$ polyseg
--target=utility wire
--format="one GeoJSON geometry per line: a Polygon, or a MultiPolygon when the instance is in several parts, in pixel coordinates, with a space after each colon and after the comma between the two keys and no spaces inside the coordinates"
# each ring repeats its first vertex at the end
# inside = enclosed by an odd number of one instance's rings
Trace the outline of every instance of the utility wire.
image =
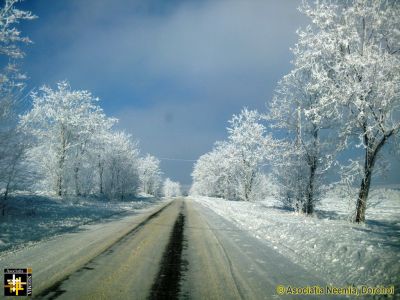
{"type": "Polygon", "coordinates": [[[196,162],[197,160],[184,159],[176,158],[157,158],[160,160],[175,161],[190,162],[196,162]]]}

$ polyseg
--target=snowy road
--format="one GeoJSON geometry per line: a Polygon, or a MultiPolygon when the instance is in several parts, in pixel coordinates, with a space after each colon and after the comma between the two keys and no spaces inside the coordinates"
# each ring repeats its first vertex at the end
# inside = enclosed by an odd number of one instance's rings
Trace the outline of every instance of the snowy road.
{"type": "MultiPolygon", "coordinates": [[[[180,298],[197,299],[274,299],[279,297],[276,293],[276,285],[309,286],[320,285],[324,283],[300,267],[290,262],[272,249],[200,204],[187,199],[177,199],[169,203],[164,204],[146,215],[130,220],[122,220],[129,229],[123,229],[120,221],[111,227],[104,226],[97,230],[109,231],[108,239],[115,239],[107,245],[93,239],[92,246],[81,251],[88,255],[79,255],[88,261],[72,262],[63,269],[64,275],[48,273],[48,280],[43,271],[40,276],[35,276],[35,266],[33,275],[34,281],[33,292],[36,297],[42,299],[170,299],[180,298]],[[53,280],[51,285],[40,283],[53,280]]],[[[49,257],[44,257],[48,269],[66,259],[66,253],[60,252],[58,257],[49,252],[49,257]]],[[[14,259],[15,263],[22,261],[17,258],[22,255],[27,262],[29,254],[43,256],[43,246],[39,245],[36,251],[17,253],[14,259]]],[[[83,231],[69,235],[65,239],[70,239],[69,246],[87,232],[83,231]]],[[[301,296],[282,296],[283,299],[301,299],[301,296]]],[[[63,238],[58,243],[63,248],[63,238]]],[[[36,257],[30,257],[34,262],[36,257]]],[[[75,251],[71,248],[68,253],[75,251]]]]}

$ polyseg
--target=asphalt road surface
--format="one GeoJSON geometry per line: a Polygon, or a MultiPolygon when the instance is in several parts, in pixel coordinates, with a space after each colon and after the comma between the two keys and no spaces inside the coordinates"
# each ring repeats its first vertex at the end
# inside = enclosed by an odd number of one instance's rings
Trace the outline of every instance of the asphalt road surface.
{"type": "Polygon", "coordinates": [[[298,266],[292,263],[268,246],[196,202],[188,199],[176,199],[152,213],[126,233],[79,268],[70,273],[34,296],[39,299],[281,299],[303,299],[299,296],[291,297],[277,295],[276,288],[279,284],[296,286],[323,285],[322,281],[298,266]]]}

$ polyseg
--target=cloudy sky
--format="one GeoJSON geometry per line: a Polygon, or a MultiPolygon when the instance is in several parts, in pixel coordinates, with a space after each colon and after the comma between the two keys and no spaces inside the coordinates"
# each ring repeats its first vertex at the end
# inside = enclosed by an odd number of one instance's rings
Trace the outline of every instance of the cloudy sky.
{"type": "Polygon", "coordinates": [[[296,28],[305,25],[306,19],[296,10],[301,1],[231,0],[84,0],[55,1],[49,0],[27,0],[19,6],[35,13],[39,18],[21,26],[22,32],[33,40],[34,44],[28,46],[23,68],[30,77],[29,86],[33,88],[45,84],[54,85],[57,81],[67,79],[74,89],[88,89],[101,99],[101,105],[107,114],[120,118],[119,126],[139,139],[142,152],[148,152],[161,158],[184,159],[180,161],[161,160],[163,171],[173,179],[189,185],[192,162],[184,160],[193,160],[211,149],[213,143],[226,137],[227,120],[244,106],[251,108],[264,109],[266,101],[271,98],[277,82],[290,68],[291,53],[289,48],[296,42],[296,28]]]}
{"type": "Polygon", "coordinates": [[[291,53],[290,49],[296,41],[296,28],[306,25],[307,20],[297,9],[301,2],[296,0],[120,0],[71,0],[65,1],[43,0],[27,0],[20,4],[21,8],[30,10],[40,18],[23,24],[20,29],[35,42],[27,48],[23,68],[30,77],[29,87],[34,88],[44,84],[54,85],[57,81],[68,79],[74,89],[88,89],[101,99],[101,105],[109,116],[120,118],[119,126],[138,139],[143,153],[150,153],[162,159],[162,168],[166,175],[185,184],[191,184],[192,161],[211,149],[213,143],[226,137],[227,120],[244,106],[264,110],[265,104],[271,98],[278,80],[290,70],[291,53]]]}

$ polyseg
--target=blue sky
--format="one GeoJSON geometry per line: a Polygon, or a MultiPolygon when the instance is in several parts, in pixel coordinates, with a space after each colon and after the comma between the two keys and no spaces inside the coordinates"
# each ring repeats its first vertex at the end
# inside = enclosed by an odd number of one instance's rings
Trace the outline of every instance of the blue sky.
{"type": "MultiPolygon", "coordinates": [[[[23,63],[23,69],[30,78],[28,84],[32,88],[45,84],[53,85],[58,81],[68,79],[74,89],[87,89],[100,98],[100,103],[107,114],[120,119],[119,126],[140,141],[141,151],[162,158],[173,158],[191,160],[210,150],[214,142],[226,138],[227,120],[244,106],[264,110],[266,102],[271,99],[278,80],[290,70],[291,53],[290,49],[296,41],[296,29],[308,21],[296,10],[302,1],[236,0],[72,0],[65,1],[43,0],[27,0],[18,5],[22,8],[30,10],[40,18],[22,24],[21,31],[35,42],[26,49],[27,55],[23,63]]],[[[162,168],[166,175],[185,184],[190,184],[191,162],[162,160],[162,168]]]]}

